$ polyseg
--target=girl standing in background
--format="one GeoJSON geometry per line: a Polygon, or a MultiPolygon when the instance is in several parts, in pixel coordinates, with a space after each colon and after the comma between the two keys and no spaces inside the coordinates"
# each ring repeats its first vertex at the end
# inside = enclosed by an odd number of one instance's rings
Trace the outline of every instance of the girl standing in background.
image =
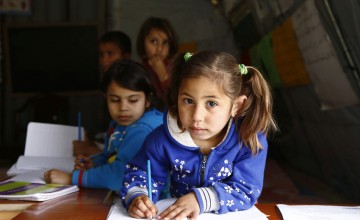
{"type": "Polygon", "coordinates": [[[166,98],[167,90],[169,86],[169,81],[173,64],[173,60],[178,50],[178,42],[177,35],[174,29],[171,24],[168,20],[164,18],[150,17],[143,23],[139,31],[137,39],[137,50],[138,54],[142,60],[142,63],[146,69],[150,72],[152,79],[153,84],[160,98],[166,107],[166,98]]]}

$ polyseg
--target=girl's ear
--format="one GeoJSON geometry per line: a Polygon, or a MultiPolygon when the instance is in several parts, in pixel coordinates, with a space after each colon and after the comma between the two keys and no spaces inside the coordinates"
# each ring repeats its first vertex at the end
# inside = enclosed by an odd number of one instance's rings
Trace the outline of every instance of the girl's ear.
{"type": "Polygon", "coordinates": [[[145,106],[147,110],[151,105],[151,104],[148,98],[146,98],[146,101],[145,106]]]}
{"type": "Polygon", "coordinates": [[[233,117],[237,116],[244,105],[245,101],[246,103],[247,97],[244,95],[240,95],[242,96],[237,97],[234,102],[233,105],[231,113],[232,118],[233,117]]]}

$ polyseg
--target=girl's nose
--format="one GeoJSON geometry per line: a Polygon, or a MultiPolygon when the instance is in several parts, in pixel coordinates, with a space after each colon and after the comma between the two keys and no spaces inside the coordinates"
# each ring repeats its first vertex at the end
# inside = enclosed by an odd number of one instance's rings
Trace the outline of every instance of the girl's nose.
{"type": "Polygon", "coordinates": [[[163,48],[164,47],[160,44],[158,44],[156,48],[157,53],[158,52],[161,52],[163,48]]]}
{"type": "Polygon", "coordinates": [[[204,109],[198,106],[195,106],[194,111],[193,109],[193,113],[192,115],[193,121],[198,122],[204,121],[203,120],[204,114],[203,110],[204,109]]]}
{"type": "Polygon", "coordinates": [[[123,102],[119,104],[119,110],[122,111],[126,111],[127,110],[127,106],[126,103],[123,102]]]}

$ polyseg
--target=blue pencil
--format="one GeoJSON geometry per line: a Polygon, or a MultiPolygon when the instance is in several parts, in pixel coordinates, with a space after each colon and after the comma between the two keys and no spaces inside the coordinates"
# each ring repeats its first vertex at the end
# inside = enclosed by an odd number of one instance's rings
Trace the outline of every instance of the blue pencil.
{"type": "Polygon", "coordinates": [[[150,160],[147,160],[147,165],[148,181],[148,195],[151,201],[152,201],[152,187],[151,172],[151,164],[150,160]]]}
{"type": "Polygon", "coordinates": [[[81,127],[81,112],[78,112],[78,140],[81,141],[82,140],[81,127]]]}

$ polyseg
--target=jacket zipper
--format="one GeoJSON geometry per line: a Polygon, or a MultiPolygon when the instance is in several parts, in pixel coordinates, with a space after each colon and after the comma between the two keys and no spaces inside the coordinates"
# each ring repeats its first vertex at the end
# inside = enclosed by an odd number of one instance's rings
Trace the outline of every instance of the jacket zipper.
{"type": "Polygon", "coordinates": [[[203,156],[202,159],[200,178],[200,183],[202,184],[204,181],[205,171],[207,159],[208,159],[207,156],[203,156]]]}

